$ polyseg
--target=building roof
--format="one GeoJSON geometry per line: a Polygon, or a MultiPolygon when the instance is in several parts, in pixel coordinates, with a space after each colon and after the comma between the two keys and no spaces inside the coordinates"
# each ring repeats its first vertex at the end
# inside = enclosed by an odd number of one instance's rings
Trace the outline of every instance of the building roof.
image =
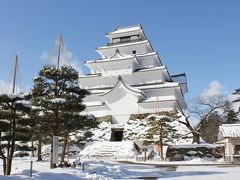
{"type": "Polygon", "coordinates": [[[95,60],[87,61],[86,60],[85,65],[88,65],[94,63],[94,64],[97,63],[108,63],[108,65],[110,61],[110,63],[112,62],[122,60],[127,60],[131,59],[136,60],[138,64],[141,64],[138,59],[137,56],[138,55],[130,55],[121,53],[117,48],[116,51],[111,57],[104,59],[95,60]]]}
{"type": "Polygon", "coordinates": [[[141,103],[157,102],[160,101],[158,102],[163,101],[175,101],[176,99],[176,97],[174,96],[159,96],[157,97],[150,97],[145,99],[140,102],[141,103]]]}
{"type": "Polygon", "coordinates": [[[140,25],[136,25],[132,26],[122,27],[117,27],[115,31],[107,33],[108,34],[112,34],[110,35],[115,34],[130,32],[140,30],[142,29],[140,25]]]}
{"type": "Polygon", "coordinates": [[[184,92],[188,92],[187,82],[186,75],[187,74],[183,73],[181,74],[171,75],[172,80],[175,82],[179,82],[181,85],[184,91],[184,92]]]}
{"type": "Polygon", "coordinates": [[[121,58],[127,55],[120,53],[119,49],[117,48],[115,53],[110,57],[108,58],[110,59],[117,58],[121,58]]]}
{"type": "MultiPolygon", "coordinates": [[[[85,65],[92,63],[110,62],[112,60],[121,60],[133,58],[140,58],[150,56],[156,56],[158,59],[160,63],[160,66],[162,66],[162,64],[157,53],[155,52],[141,54],[137,54],[131,55],[121,53],[118,51],[119,52],[115,52],[111,57],[105,59],[91,60],[85,61],[85,65]]],[[[140,70],[139,68],[138,70],[140,70]]]]}
{"type": "Polygon", "coordinates": [[[119,86],[118,85],[122,84],[125,88],[132,92],[132,93],[137,94],[146,98],[146,96],[142,91],[127,84],[123,80],[121,76],[119,76],[118,79],[118,81],[114,87],[108,91],[100,95],[100,96],[104,96],[110,93],[115,89],[119,86]]]}
{"type": "Polygon", "coordinates": [[[240,137],[240,124],[224,124],[221,126],[219,126],[219,134],[220,132],[223,138],[230,137],[240,137]]]}
{"type": "Polygon", "coordinates": [[[154,67],[150,67],[138,69],[135,70],[135,72],[141,72],[148,71],[161,70],[165,70],[166,68],[166,66],[156,66],[154,67]]]}
{"type": "Polygon", "coordinates": [[[84,102],[82,103],[88,107],[95,106],[101,106],[106,104],[103,102],[96,101],[94,102],[84,102]]]}
{"type": "Polygon", "coordinates": [[[151,51],[154,51],[149,41],[150,40],[144,40],[142,41],[130,42],[126,44],[125,43],[121,44],[115,44],[111,46],[104,46],[98,47],[96,48],[96,52],[98,52],[98,50],[107,49],[120,47],[124,47],[129,46],[141,44],[149,44],[151,49],[153,50],[151,51]]]}

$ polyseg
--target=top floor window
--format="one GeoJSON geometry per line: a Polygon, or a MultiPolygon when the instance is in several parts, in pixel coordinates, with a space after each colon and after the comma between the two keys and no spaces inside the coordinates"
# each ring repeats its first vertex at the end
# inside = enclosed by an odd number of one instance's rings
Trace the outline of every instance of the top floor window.
{"type": "Polygon", "coordinates": [[[111,43],[110,41],[108,44],[109,45],[120,44],[121,43],[134,42],[142,40],[140,36],[138,35],[131,35],[133,36],[128,36],[113,38],[111,43]]]}
{"type": "Polygon", "coordinates": [[[130,36],[125,36],[127,37],[120,37],[120,42],[122,43],[126,42],[130,42],[131,39],[130,36]]]}

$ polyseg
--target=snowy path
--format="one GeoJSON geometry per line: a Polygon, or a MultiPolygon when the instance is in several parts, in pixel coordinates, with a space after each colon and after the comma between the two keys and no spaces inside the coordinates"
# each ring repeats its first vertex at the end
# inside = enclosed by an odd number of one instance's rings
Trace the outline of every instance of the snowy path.
{"type": "Polygon", "coordinates": [[[30,159],[24,158],[19,158],[14,160],[13,164],[12,175],[7,177],[1,176],[2,172],[2,161],[0,161],[0,180],[13,180],[24,179],[28,180],[32,179],[41,180],[68,180],[91,179],[128,179],[143,178],[143,177],[164,179],[169,180],[207,180],[205,179],[214,180],[231,180],[240,179],[240,167],[226,167],[204,166],[181,166],[176,169],[167,167],[160,167],[141,165],[131,164],[115,163],[100,161],[93,161],[85,162],[85,173],[83,173],[81,167],[77,168],[63,168],[49,169],[49,162],[46,160],[42,162],[38,162],[34,161],[33,168],[33,178],[30,178],[29,175],[30,159]]]}

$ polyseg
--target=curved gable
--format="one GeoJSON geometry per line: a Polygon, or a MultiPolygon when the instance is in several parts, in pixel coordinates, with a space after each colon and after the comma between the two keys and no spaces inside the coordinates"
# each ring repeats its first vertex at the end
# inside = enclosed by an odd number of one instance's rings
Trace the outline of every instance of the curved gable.
{"type": "Polygon", "coordinates": [[[142,91],[127,84],[126,84],[125,80],[124,82],[121,76],[118,77],[118,82],[116,83],[114,87],[105,93],[100,95],[101,97],[105,97],[122,89],[123,89],[129,93],[130,93],[135,96],[143,98],[146,98],[146,96],[142,91]],[[121,88],[122,87],[124,88],[121,88]]]}

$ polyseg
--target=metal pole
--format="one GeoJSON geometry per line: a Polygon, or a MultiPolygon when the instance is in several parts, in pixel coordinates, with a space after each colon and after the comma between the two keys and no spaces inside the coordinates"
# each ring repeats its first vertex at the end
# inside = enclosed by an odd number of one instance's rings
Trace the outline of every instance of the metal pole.
{"type": "Polygon", "coordinates": [[[57,71],[59,68],[60,62],[61,48],[63,39],[62,41],[62,35],[60,35],[59,40],[59,42],[58,47],[59,45],[58,49],[59,47],[58,52],[57,65],[57,71]]]}
{"type": "Polygon", "coordinates": [[[30,177],[32,177],[32,171],[33,165],[33,161],[31,159],[30,166],[30,177]]]}
{"type": "Polygon", "coordinates": [[[15,93],[16,81],[16,74],[18,62],[18,57],[16,53],[15,57],[15,61],[14,70],[13,85],[12,93],[15,93]]]}
{"type": "Polygon", "coordinates": [[[146,151],[144,151],[144,162],[146,162],[146,151]]]}

